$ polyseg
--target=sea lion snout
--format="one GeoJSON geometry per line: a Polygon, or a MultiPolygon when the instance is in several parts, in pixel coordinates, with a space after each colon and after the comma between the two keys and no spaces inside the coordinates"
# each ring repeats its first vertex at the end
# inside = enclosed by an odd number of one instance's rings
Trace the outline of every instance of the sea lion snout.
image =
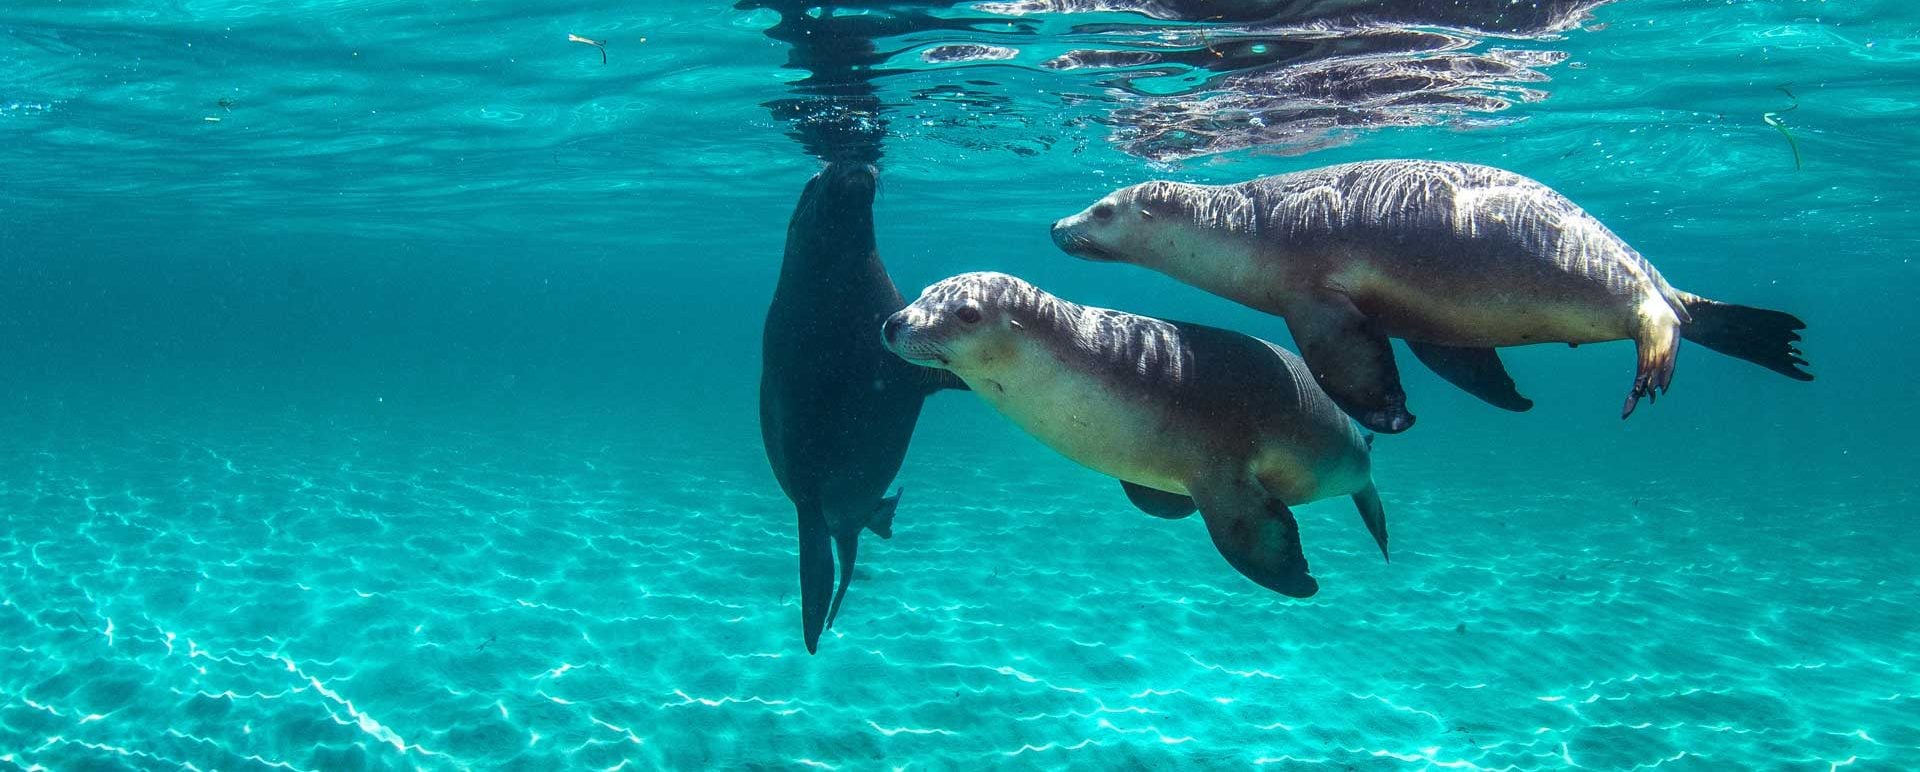
{"type": "Polygon", "coordinates": [[[878,187],[878,167],[868,164],[858,164],[842,162],[829,163],[817,176],[829,189],[841,195],[872,194],[878,187]]]}
{"type": "Polygon", "coordinates": [[[888,317],[881,326],[881,336],[883,344],[888,351],[912,363],[931,366],[936,362],[943,365],[949,360],[941,354],[941,347],[935,329],[937,319],[919,308],[919,303],[900,310],[888,317]]]}
{"type": "Polygon", "coordinates": [[[1071,252],[1075,236],[1069,224],[1069,218],[1064,218],[1052,224],[1050,232],[1053,242],[1064,251],[1071,252]]]}
{"type": "Polygon", "coordinates": [[[907,325],[904,310],[888,317],[882,325],[882,339],[891,350],[896,344],[900,333],[907,325]]]}
{"type": "Polygon", "coordinates": [[[1129,189],[1103,198],[1080,212],[1054,222],[1051,231],[1052,238],[1057,247],[1067,254],[1081,259],[1100,262],[1124,262],[1126,249],[1120,248],[1133,228],[1137,227],[1139,221],[1152,218],[1145,210],[1133,208],[1129,189]]]}
{"type": "Polygon", "coordinates": [[[1069,255],[1083,259],[1097,261],[1111,261],[1115,258],[1087,233],[1087,215],[1083,213],[1057,221],[1052,227],[1051,232],[1052,240],[1058,248],[1069,255]]]}

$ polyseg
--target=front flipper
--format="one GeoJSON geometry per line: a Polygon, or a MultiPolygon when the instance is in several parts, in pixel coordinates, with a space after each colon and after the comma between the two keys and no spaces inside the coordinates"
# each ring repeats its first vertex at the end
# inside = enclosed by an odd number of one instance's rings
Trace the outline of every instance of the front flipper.
{"type": "Polygon", "coordinates": [[[1513,379],[1506,370],[1495,348],[1458,347],[1407,341],[1409,347],[1420,361],[1447,381],[1489,404],[1509,411],[1523,412],[1532,408],[1534,402],[1518,393],[1513,379]]]}
{"type": "Polygon", "coordinates": [[[1123,481],[1122,486],[1130,501],[1138,508],[1147,514],[1166,519],[1180,519],[1191,515],[1196,509],[1196,504],[1191,497],[1150,488],[1123,481]]]}
{"type": "Polygon", "coordinates": [[[1336,404],[1366,427],[1387,434],[1403,432],[1412,426],[1416,418],[1407,410],[1389,339],[1370,329],[1366,319],[1346,296],[1324,292],[1287,316],[1288,326],[1311,373],[1336,404]]]}
{"type": "Polygon", "coordinates": [[[1267,588],[1294,598],[1307,598],[1317,593],[1317,582],[1308,574],[1309,566],[1302,552],[1296,520],[1284,503],[1271,497],[1257,484],[1244,479],[1196,485],[1193,496],[1217,548],[1232,566],[1246,577],[1267,588]]]}
{"type": "Polygon", "coordinates": [[[804,640],[810,654],[817,651],[818,640],[825,627],[829,613],[829,601],[833,591],[833,576],[834,570],[830,532],[823,512],[817,504],[798,504],[800,576],[804,640]]]}

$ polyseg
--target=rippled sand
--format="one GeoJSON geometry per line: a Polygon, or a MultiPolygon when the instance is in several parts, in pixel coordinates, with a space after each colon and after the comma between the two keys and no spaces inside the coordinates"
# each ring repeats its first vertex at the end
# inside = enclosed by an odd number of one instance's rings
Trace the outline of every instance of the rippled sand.
{"type": "Polygon", "coordinates": [[[1345,502],[1305,507],[1300,518],[1322,593],[1302,603],[1258,591],[1219,560],[1197,519],[1166,523],[1131,510],[1117,488],[962,408],[935,408],[902,477],[907,489],[894,540],[868,539],[846,607],[814,658],[800,645],[791,514],[749,439],[731,427],[714,436],[588,420],[476,433],[288,418],[15,437],[0,463],[0,761],[10,768],[392,768],[806,766],[841,768],[990,766],[1460,768],[1899,768],[1920,753],[1920,644],[1911,543],[1887,543],[1909,502],[1802,502],[1702,486],[1650,501],[1549,470],[1420,471],[1383,457],[1382,486],[1394,528],[1394,562],[1384,566],[1345,502]]]}

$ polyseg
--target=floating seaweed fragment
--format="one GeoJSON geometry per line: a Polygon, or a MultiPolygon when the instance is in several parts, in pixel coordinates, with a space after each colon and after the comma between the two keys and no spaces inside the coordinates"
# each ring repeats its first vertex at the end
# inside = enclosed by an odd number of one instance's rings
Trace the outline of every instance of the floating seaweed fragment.
{"type": "Polygon", "coordinates": [[[1797,142],[1780,118],[1785,114],[1798,108],[1797,99],[1786,85],[1775,87],[1794,101],[1792,106],[1781,111],[1764,113],[1762,117],[1765,123],[1779,131],[1788,142],[1794,158],[1796,172],[1802,168],[1801,157],[1797,147],[1797,142]]]}
{"type": "Polygon", "coordinates": [[[602,56],[604,66],[607,62],[607,56],[605,48],[606,41],[596,40],[569,33],[568,40],[572,42],[590,45],[599,49],[602,56]]]}

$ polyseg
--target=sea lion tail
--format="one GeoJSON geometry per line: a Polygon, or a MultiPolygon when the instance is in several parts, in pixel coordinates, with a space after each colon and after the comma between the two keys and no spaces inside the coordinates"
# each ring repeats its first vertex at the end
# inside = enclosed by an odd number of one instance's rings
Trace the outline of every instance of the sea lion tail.
{"type": "Polygon", "coordinates": [[[810,654],[817,652],[818,639],[825,628],[829,613],[829,597],[833,590],[833,558],[831,552],[831,535],[824,513],[817,502],[804,502],[797,505],[798,516],[800,576],[804,642],[810,654]]]}
{"type": "Polygon", "coordinates": [[[1682,337],[1721,353],[1748,361],[1796,380],[1809,381],[1815,377],[1801,368],[1808,365],[1797,345],[1806,326],[1802,320],[1788,313],[1715,301],[1686,293],[1678,294],[1691,321],[1682,326],[1682,337]]]}
{"type": "Polygon", "coordinates": [[[1382,554],[1384,560],[1391,561],[1388,552],[1388,535],[1386,517],[1376,486],[1370,482],[1364,489],[1356,493],[1351,497],[1363,519],[1365,525],[1375,541],[1382,554]]]}

